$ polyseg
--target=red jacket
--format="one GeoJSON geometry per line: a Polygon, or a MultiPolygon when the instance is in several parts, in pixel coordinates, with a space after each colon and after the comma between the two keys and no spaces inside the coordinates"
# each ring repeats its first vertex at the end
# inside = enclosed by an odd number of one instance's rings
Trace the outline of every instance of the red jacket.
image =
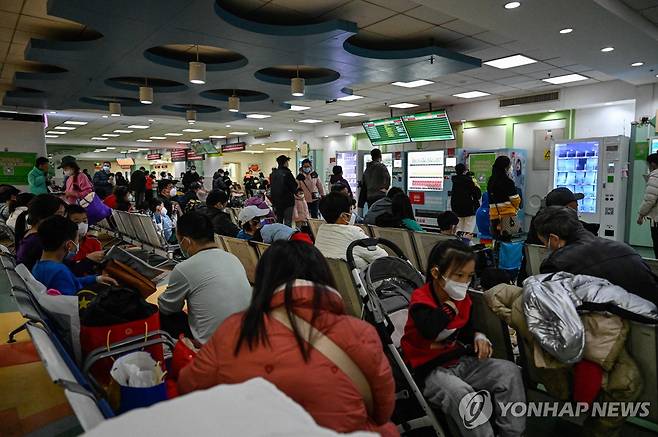
{"type": "MultiPolygon", "coordinates": [[[[316,350],[311,350],[309,362],[304,361],[293,334],[286,326],[268,316],[264,322],[270,345],[257,344],[252,351],[244,342],[237,357],[234,352],[241,327],[243,313],[234,314],[222,323],[212,337],[203,347],[190,365],[182,369],[178,382],[178,389],[181,394],[222,384],[236,384],[255,377],[263,377],[274,384],[306,410],[319,425],[344,433],[362,430],[379,432],[386,436],[398,436],[397,430],[390,420],[395,402],[395,385],[391,370],[375,328],[363,321],[344,314],[343,302],[337,292],[330,292],[313,326],[322,332],[347,353],[361,370],[370,384],[374,403],[373,418],[368,417],[362,396],[349,378],[327,358],[316,350]]],[[[296,315],[310,322],[312,310],[313,285],[306,281],[296,281],[293,290],[293,307],[296,315]]],[[[273,309],[284,304],[284,292],[275,292],[271,302],[273,309]]]]}
{"type": "Polygon", "coordinates": [[[102,250],[102,246],[99,240],[93,237],[85,236],[80,240],[79,245],[79,249],[77,253],[73,259],[75,261],[82,261],[91,253],[102,250]]]}
{"type": "Polygon", "coordinates": [[[106,197],[102,202],[110,208],[115,209],[117,208],[117,199],[115,194],[110,194],[110,195],[106,197]]]}

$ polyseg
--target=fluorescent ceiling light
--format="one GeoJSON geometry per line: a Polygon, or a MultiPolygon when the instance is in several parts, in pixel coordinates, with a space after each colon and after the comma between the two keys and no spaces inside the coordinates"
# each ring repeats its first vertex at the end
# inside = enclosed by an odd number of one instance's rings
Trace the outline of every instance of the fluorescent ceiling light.
{"type": "Polygon", "coordinates": [[[154,122],[154,119],[148,119],[148,122],[154,122]]]}
{"type": "Polygon", "coordinates": [[[79,121],[75,121],[69,120],[70,121],[65,121],[64,124],[69,125],[85,125],[89,123],[87,122],[79,121]]]}
{"type": "Polygon", "coordinates": [[[52,135],[62,135],[68,133],[64,131],[54,131],[50,130],[52,131],[48,131],[45,133],[52,135]]]}
{"type": "Polygon", "coordinates": [[[393,84],[391,85],[408,88],[413,88],[427,85],[435,83],[433,81],[425,80],[415,80],[417,81],[403,82],[399,81],[391,83],[393,84]]]}
{"type": "Polygon", "coordinates": [[[564,28],[559,31],[560,34],[568,34],[572,32],[574,30],[571,28],[564,28]]]}
{"type": "Polygon", "coordinates": [[[102,118],[107,118],[110,116],[106,115],[102,115],[102,118]]]}
{"type": "Polygon", "coordinates": [[[238,135],[236,136],[243,135],[248,135],[248,132],[236,131],[232,132],[230,132],[229,135],[238,135]]]}
{"type": "Polygon", "coordinates": [[[165,136],[152,136],[148,138],[158,140],[164,140],[168,138],[165,136]]]}
{"type": "Polygon", "coordinates": [[[348,95],[350,96],[346,96],[338,98],[336,99],[339,101],[348,101],[355,100],[363,98],[363,96],[357,95],[348,95]]]}
{"type": "Polygon", "coordinates": [[[45,138],[59,138],[59,136],[55,135],[45,135],[45,138]]]}
{"type": "Polygon", "coordinates": [[[152,140],[150,139],[138,139],[135,141],[140,142],[152,142],[152,140]]]}
{"type": "Polygon", "coordinates": [[[54,111],[49,111],[50,114],[55,114],[58,112],[54,111]]]}
{"type": "Polygon", "coordinates": [[[601,49],[601,52],[605,52],[603,53],[614,51],[614,47],[605,47],[601,49]]]}
{"type": "Polygon", "coordinates": [[[241,153],[258,154],[262,154],[265,152],[263,151],[241,151],[241,153]]]}
{"type": "Polygon", "coordinates": [[[53,128],[53,129],[58,130],[73,130],[77,129],[75,127],[65,126],[58,126],[53,128]]]}
{"type": "Polygon", "coordinates": [[[246,115],[247,118],[260,119],[270,118],[271,116],[272,115],[260,114],[250,114],[246,115]]]}
{"type": "Polygon", "coordinates": [[[320,123],[322,122],[322,120],[314,119],[305,119],[297,121],[300,123],[305,123],[309,124],[320,123]]]}
{"type": "Polygon", "coordinates": [[[552,112],[550,113],[555,112],[557,111],[554,109],[549,109],[548,112],[552,112]]]}
{"type": "Polygon", "coordinates": [[[644,64],[644,62],[635,62],[631,64],[632,67],[636,67],[643,66],[644,64]]]}
{"type": "Polygon", "coordinates": [[[389,105],[389,107],[393,108],[404,109],[415,107],[419,106],[420,105],[404,102],[406,103],[401,103],[389,105]]]}
{"type": "Polygon", "coordinates": [[[338,116],[353,117],[361,116],[365,115],[364,113],[354,112],[344,112],[346,113],[341,113],[337,114],[338,116]]]}
{"type": "Polygon", "coordinates": [[[163,135],[168,136],[181,136],[184,134],[178,133],[166,133],[163,135]]]}
{"type": "Polygon", "coordinates": [[[288,109],[294,111],[301,111],[306,110],[311,108],[307,106],[297,105],[290,105],[292,106],[288,109]]]}
{"type": "Polygon", "coordinates": [[[105,133],[107,134],[102,134],[102,136],[107,137],[118,137],[121,135],[117,134],[105,133]]]}
{"type": "Polygon", "coordinates": [[[116,148],[117,147],[113,147],[109,146],[105,148],[108,150],[115,150],[116,148]]]}
{"type": "Polygon", "coordinates": [[[224,135],[210,135],[209,138],[223,139],[227,137],[224,135]]]}
{"type": "Polygon", "coordinates": [[[200,129],[191,128],[187,128],[182,130],[184,132],[191,132],[195,133],[197,132],[201,132],[204,130],[200,129]]]}
{"type": "Polygon", "coordinates": [[[91,137],[92,140],[106,141],[110,139],[109,138],[103,137],[91,137]]]}
{"type": "Polygon", "coordinates": [[[203,138],[193,138],[192,141],[203,141],[203,138]]]}
{"type": "Polygon", "coordinates": [[[504,5],[505,8],[508,9],[513,9],[517,8],[522,4],[518,1],[512,1],[514,2],[509,2],[504,5]]]}
{"type": "Polygon", "coordinates": [[[231,126],[232,125],[229,124],[225,125],[225,127],[230,128],[231,126]]]}
{"type": "Polygon", "coordinates": [[[497,59],[485,62],[483,64],[500,69],[506,69],[526,65],[536,63],[537,61],[528,57],[519,54],[511,56],[497,59]]]}
{"type": "Polygon", "coordinates": [[[570,74],[566,75],[558,76],[550,78],[542,79],[544,81],[553,84],[561,84],[579,81],[590,79],[588,77],[578,74],[570,74]]]}
{"type": "Polygon", "coordinates": [[[293,129],[288,129],[288,132],[293,132],[293,129]]]}
{"type": "Polygon", "coordinates": [[[137,129],[146,129],[150,127],[149,125],[141,125],[135,124],[137,125],[132,125],[128,126],[128,128],[137,129]]]}
{"type": "Polygon", "coordinates": [[[146,148],[140,148],[136,150],[141,151],[147,151],[151,149],[146,148]]]}
{"type": "Polygon", "coordinates": [[[273,147],[269,147],[265,149],[268,151],[291,151],[291,149],[289,148],[273,147]]]}
{"type": "Polygon", "coordinates": [[[264,128],[263,127],[259,127],[258,130],[263,130],[264,128]]]}
{"type": "Polygon", "coordinates": [[[133,133],[133,130],[128,130],[116,129],[118,130],[114,130],[113,132],[118,133],[133,133]]]}
{"type": "Polygon", "coordinates": [[[190,141],[178,141],[175,143],[180,144],[190,144],[190,141]]]}
{"type": "Polygon", "coordinates": [[[455,97],[467,99],[475,98],[480,97],[488,96],[491,94],[479,91],[471,91],[469,92],[461,93],[453,95],[455,97]]]}

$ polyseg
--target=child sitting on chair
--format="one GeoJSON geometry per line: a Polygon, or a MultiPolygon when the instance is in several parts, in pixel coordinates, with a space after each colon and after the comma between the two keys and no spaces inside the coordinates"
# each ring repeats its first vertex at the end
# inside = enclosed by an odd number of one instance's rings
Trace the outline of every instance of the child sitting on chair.
{"type": "Polygon", "coordinates": [[[87,259],[95,263],[99,263],[103,260],[104,254],[100,241],[97,239],[88,235],[88,220],[86,211],[82,206],[75,204],[67,205],[67,217],[78,227],[79,243],[79,249],[77,254],[71,259],[77,263],[87,259]]]}
{"type": "MultiPolygon", "coordinates": [[[[525,417],[501,416],[497,403],[525,402],[525,393],[519,368],[511,361],[491,358],[492,346],[485,334],[474,331],[471,311],[472,301],[467,291],[475,271],[475,253],[463,242],[455,239],[442,242],[436,245],[430,253],[425,285],[412,293],[407,321],[401,343],[405,359],[414,369],[416,378],[423,387],[423,394],[431,405],[441,410],[456,422],[462,436],[495,436],[489,421],[467,430],[460,412],[465,396],[479,396],[481,401],[493,407],[492,419],[496,424],[500,436],[522,436],[525,428],[525,417]]],[[[479,399],[471,399],[469,403],[474,403],[479,399]]]]}
{"type": "Polygon", "coordinates": [[[48,289],[54,289],[65,295],[74,295],[85,287],[97,283],[118,286],[117,282],[112,277],[90,275],[77,278],[73,273],[63,262],[67,255],[73,256],[78,253],[79,242],[78,226],[67,218],[55,215],[44,220],[39,226],[38,235],[42,243],[43,251],[41,258],[32,269],[32,275],[48,289]]]}

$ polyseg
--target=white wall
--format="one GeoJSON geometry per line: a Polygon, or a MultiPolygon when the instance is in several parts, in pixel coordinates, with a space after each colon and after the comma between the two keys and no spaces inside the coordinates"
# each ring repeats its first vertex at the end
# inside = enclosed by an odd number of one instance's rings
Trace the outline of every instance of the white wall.
{"type": "MultiPolygon", "coordinates": [[[[44,133],[44,126],[43,122],[33,122],[9,120],[0,119],[0,151],[11,152],[36,153],[37,157],[47,156],[44,133]]],[[[25,190],[29,187],[25,186],[17,186],[20,190],[25,190]]]]}
{"type": "Polygon", "coordinates": [[[619,135],[630,136],[631,125],[630,124],[635,118],[635,103],[627,103],[589,108],[577,109],[575,116],[575,131],[573,135],[574,138],[584,138],[600,136],[614,136],[619,135]]]}
{"type": "Polygon", "coordinates": [[[464,129],[463,144],[463,148],[472,148],[489,150],[505,148],[506,138],[506,127],[502,125],[500,126],[493,126],[477,128],[464,129]]]}

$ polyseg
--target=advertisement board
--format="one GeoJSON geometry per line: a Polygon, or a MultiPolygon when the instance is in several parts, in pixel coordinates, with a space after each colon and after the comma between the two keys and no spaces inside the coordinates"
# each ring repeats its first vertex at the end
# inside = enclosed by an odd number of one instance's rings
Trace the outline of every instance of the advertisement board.
{"type": "Polygon", "coordinates": [[[428,151],[409,152],[407,156],[407,191],[443,191],[444,173],[444,150],[428,151]]]}
{"type": "Polygon", "coordinates": [[[491,175],[492,167],[497,157],[496,153],[473,153],[468,156],[468,168],[473,174],[483,193],[487,191],[487,184],[488,180],[491,175]]]}
{"type": "Polygon", "coordinates": [[[240,142],[236,143],[233,143],[225,144],[221,146],[222,153],[232,152],[243,151],[246,149],[246,143],[244,142],[240,142]]]}
{"type": "Polygon", "coordinates": [[[27,176],[34,166],[36,158],[36,153],[4,152],[0,152],[0,183],[15,185],[27,185],[28,183],[27,176]]]}

